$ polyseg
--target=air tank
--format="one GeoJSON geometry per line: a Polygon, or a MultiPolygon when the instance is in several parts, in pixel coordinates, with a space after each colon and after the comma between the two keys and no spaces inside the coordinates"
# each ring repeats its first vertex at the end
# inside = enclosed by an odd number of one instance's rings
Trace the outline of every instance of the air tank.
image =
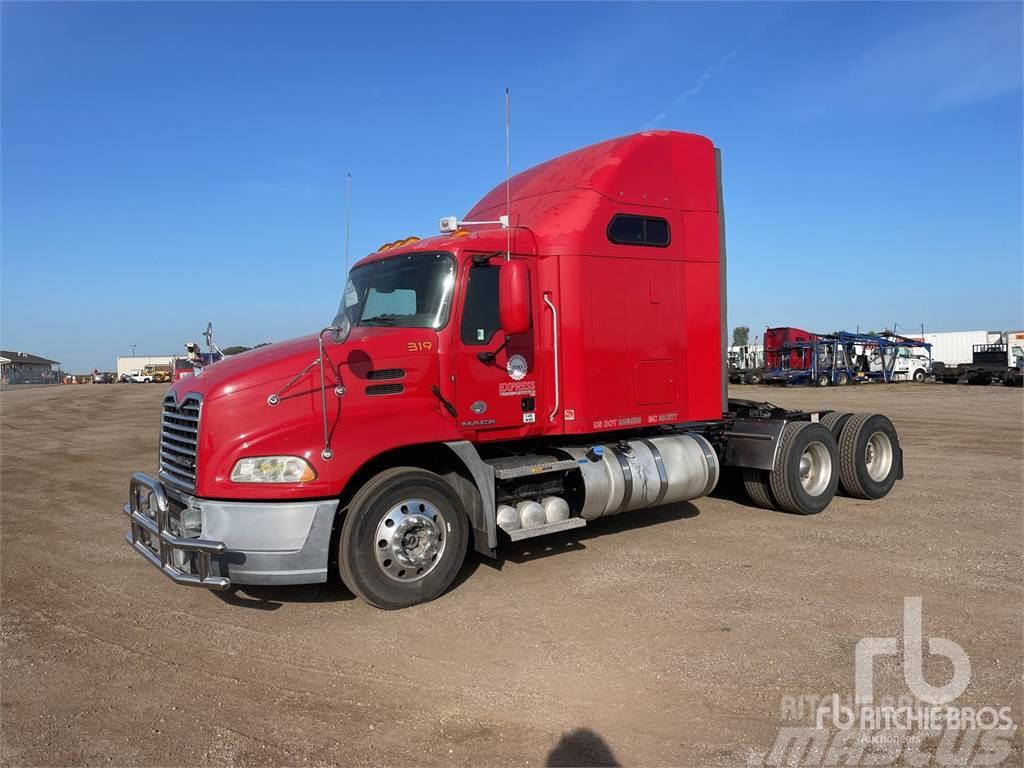
{"type": "Polygon", "coordinates": [[[543,507],[537,501],[520,501],[517,506],[521,528],[530,528],[546,524],[546,519],[543,507]]]}
{"type": "Polygon", "coordinates": [[[541,499],[541,505],[544,511],[546,523],[550,524],[563,521],[568,519],[570,515],[570,511],[568,503],[563,498],[555,496],[549,496],[541,499]]]}
{"type": "Polygon", "coordinates": [[[498,505],[497,512],[497,525],[506,532],[516,530],[520,528],[520,523],[519,514],[516,508],[506,504],[498,505]]]}
{"type": "Polygon", "coordinates": [[[581,516],[589,520],[622,512],[700,498],[710,493],[717,483],[719,475],[718,458],[709,442],[700,435],[687,433],[632,440],[613,444],[563,448],[579,465],[586,493],[581,516]]]}

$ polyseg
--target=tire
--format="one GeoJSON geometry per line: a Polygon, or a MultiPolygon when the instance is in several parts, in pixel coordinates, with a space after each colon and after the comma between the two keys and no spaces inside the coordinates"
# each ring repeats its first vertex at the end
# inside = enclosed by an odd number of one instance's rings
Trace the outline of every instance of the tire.
{"type": "Polygon", "coordinates": [[[829,374],[825,373],[819,373],[816,379],[816,385],[820,387],[826,387],[830,385],[831,381],[829,374]]]}
{"type": "Polygon", "coordinates": [[[832,433],[820,423],[802,422],[791,422],[784,427],[780,440],[775,467],[770,474],[770,485],[773,497],[781,509],[803,515],[817,514],[826,508],[834,496],[839,482],[839,453],[836,441],[832,433]],[[805,466],[805,457],[810,467],[805,466]]]}
{"type": "Polygon", "coordinates": [[[844,426],[839,440],[840,478],[844,491],[850,496],[863,499],[879,499],[888,494],[896,480],[901,456],[898,436],[892,422],[885,416],[878,414],[854,414],[844,426]]]}
{"type": "Polygon", "coordinates": [[[916,369],[913,374],[913,381],[917,383],[924,383],[926,379],[926,372],[922,369],[916,369]]]}
{"type": "Polygon", "coordinates": [[[819,423],[829,430],[837,440],[837,445],[841,434],[842,430],[846,423],[853,414],[841,412],[830,412],[821,418],[819,423]]]}
{"type": "Polygon", "coordinates": [[[748,373],[747,378],[747,383],[752,385],[756,385],[762,383],[763,377],[762,373],[757,371],[748,373]]]}
{"type": "Polygon", "coordinates": [[[340,576],[347,587],[361,599],[379,608],[393,610],[432,600],[441,594],[452,584],[464,561],[469,535],[469,522],[461,500],[450,484],[434,473],[410,467],[398,467],[381,472],[365,484],[352,499],[339,534],[338,559],[340,576]],[[402,532],[419,540],[414,551],[402,545],[402,532]]]}
{"type": "Polygon", "coordinates": [[[844,372],[837,373],[836,382],[837,386],[845,386],[849,384],[849,379],[848,375],[844,372]]]}
{"type": "Polygon", "coordinates": [[[757,469],[745,468],[743,472],[743,485],[751,501],[757,506],[766,509],[776,509],[777,507],[771,496],[769,479],[767,471],[757,469]]]}

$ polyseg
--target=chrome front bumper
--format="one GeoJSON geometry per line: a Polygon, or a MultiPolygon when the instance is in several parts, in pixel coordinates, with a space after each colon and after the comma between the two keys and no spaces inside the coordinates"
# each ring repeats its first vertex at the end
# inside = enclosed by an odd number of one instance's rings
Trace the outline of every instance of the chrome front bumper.
{"type": "Polygon", "coordinates": [[[211,574],[212,568],[211,556],[225,554],[226,548],[225,542],[181,537],[171,530],[171,507],[162,483],[142,473],[136,473],[130,478],[129,501],[122,510],[130,519],[130,530],[125,538],[133,549],[175,583],[223,591],[232,585],[228,578],[211,574]],[[185,572],[180,566],[189,558],[195,567],[195,573],[185,572]]]}
{"type": "Polygon", "coordinates": [[[183,493],[143,473],[137,473],[131,477],[128,502],[123,509],[132,527],[126,538],[134,550],[175,583],[218,590],[240,585],[268,585],[322,583],[328,579],[328,564],[338,504],[338,499],[282,501],[225,501],[202,498],[183,493]]]}

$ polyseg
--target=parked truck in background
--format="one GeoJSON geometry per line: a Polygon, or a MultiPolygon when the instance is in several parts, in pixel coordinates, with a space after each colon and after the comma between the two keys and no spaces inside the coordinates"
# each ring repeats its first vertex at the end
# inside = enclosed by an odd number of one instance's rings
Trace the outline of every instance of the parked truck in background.
{"type": "Polygon", "coordinates": [[[173,369],[171,365],[147,365],[144,370],[144,374],[149,377],[150,381],[157,383],[168,383],[172,381],[172,371],[173,369]]]}
{"type": "Polygon", "coordinates": [[[1004,384],[1010,386],[1020,386],[1022,378],[1021,373],[1024,362],[1024,344],[1021,343],[1024,332],[1010,332],[1002,335],[999,341],[973,345],[971,362],[951,366],[940,362],[933,365],[932,372],[936,381],[944,383],[957,383],[975,385],[1004,384]]]}
{"type": "Polygon", "coordinates": [[[153,379],[152,375],[143,369],[133,369],[120,377],[121,383],[151,383],[153,379]]]}
{"type": "Polygon", "coordinates": [[[462,221],[445,217],[438,236],[389,242],[353,266],[335,319],[319,333],[232,356],[175,383],[162,404],[157,476],[136,472],[129,485],[127,542],[176,583],[222,590],[234,585],[323,582],[334,571],[355,594],[380,608],[398,608],[435,598],[452,583],[469,548],[492,558],[505,543],[582,527],[599,518],[700,498],[712,492],[726,469],[739,477],[756,505],[803,514],[821,513],[841,485],[853,497],[873,499],[886,495],[903,472],[897,431],[884,415],[793,411],[766,403],[726,398],[726,260],[719,151],[698,135],[661,131],[626,136],[575,151],[522,172],[486,195],[462,221]]]}
{"type": "Polygon", "coordinates": [[[728,378],[730,383],[743,384],[759,384],[763,380],[764,368],[764,350],[763,345],[757,344],[731,345],[728,350],[728,378]]]}

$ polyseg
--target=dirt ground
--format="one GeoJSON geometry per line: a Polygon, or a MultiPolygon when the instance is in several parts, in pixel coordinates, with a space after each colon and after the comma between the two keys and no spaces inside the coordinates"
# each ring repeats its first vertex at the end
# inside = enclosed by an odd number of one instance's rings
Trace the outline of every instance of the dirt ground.
{"type": "MultiPolygon", "coordinates": [[[[855,644],[862,638],[901,635],[904,596],[922,596],[924,635],[949,638],[962,646],[972,661],[970,684],[958,703],[1012,708],[1014,721],[1022,720],[1024,497],[1024,394],[1020,389],[907,384],[796,390],[735,387],[732,393],[796,407],[884,412],[894,420],[904,443],[906,478],[881,502],[837,498],[820,516],[803,517],[754,509],[737,494],[630,514],[560,536],[507,547],[497,564],[472,555],[455,587],[435,602],[399,612],[381,612],[353,598],[339,583],[310,587],[254,588],[221,594],[175,586],[127,548],[122,508],[131,471],[154,469],[161,385],[86,386],[10,391],[0,394],[2,456],[0,541],[2,605],[2,761],[3,765],[386,764],[439,765],[749,765],[769,750],[786,719],[783,697],[853,693],[855,644]]],[[[899,658],[876,662],[876,692],[906,692],[899,658]]],[[[930,659],[924,671],[937,685],[950,677],[950,665],[930,659]]],[[[1021,765],[1020,731],[1007,764],[1021,765]]]]}

